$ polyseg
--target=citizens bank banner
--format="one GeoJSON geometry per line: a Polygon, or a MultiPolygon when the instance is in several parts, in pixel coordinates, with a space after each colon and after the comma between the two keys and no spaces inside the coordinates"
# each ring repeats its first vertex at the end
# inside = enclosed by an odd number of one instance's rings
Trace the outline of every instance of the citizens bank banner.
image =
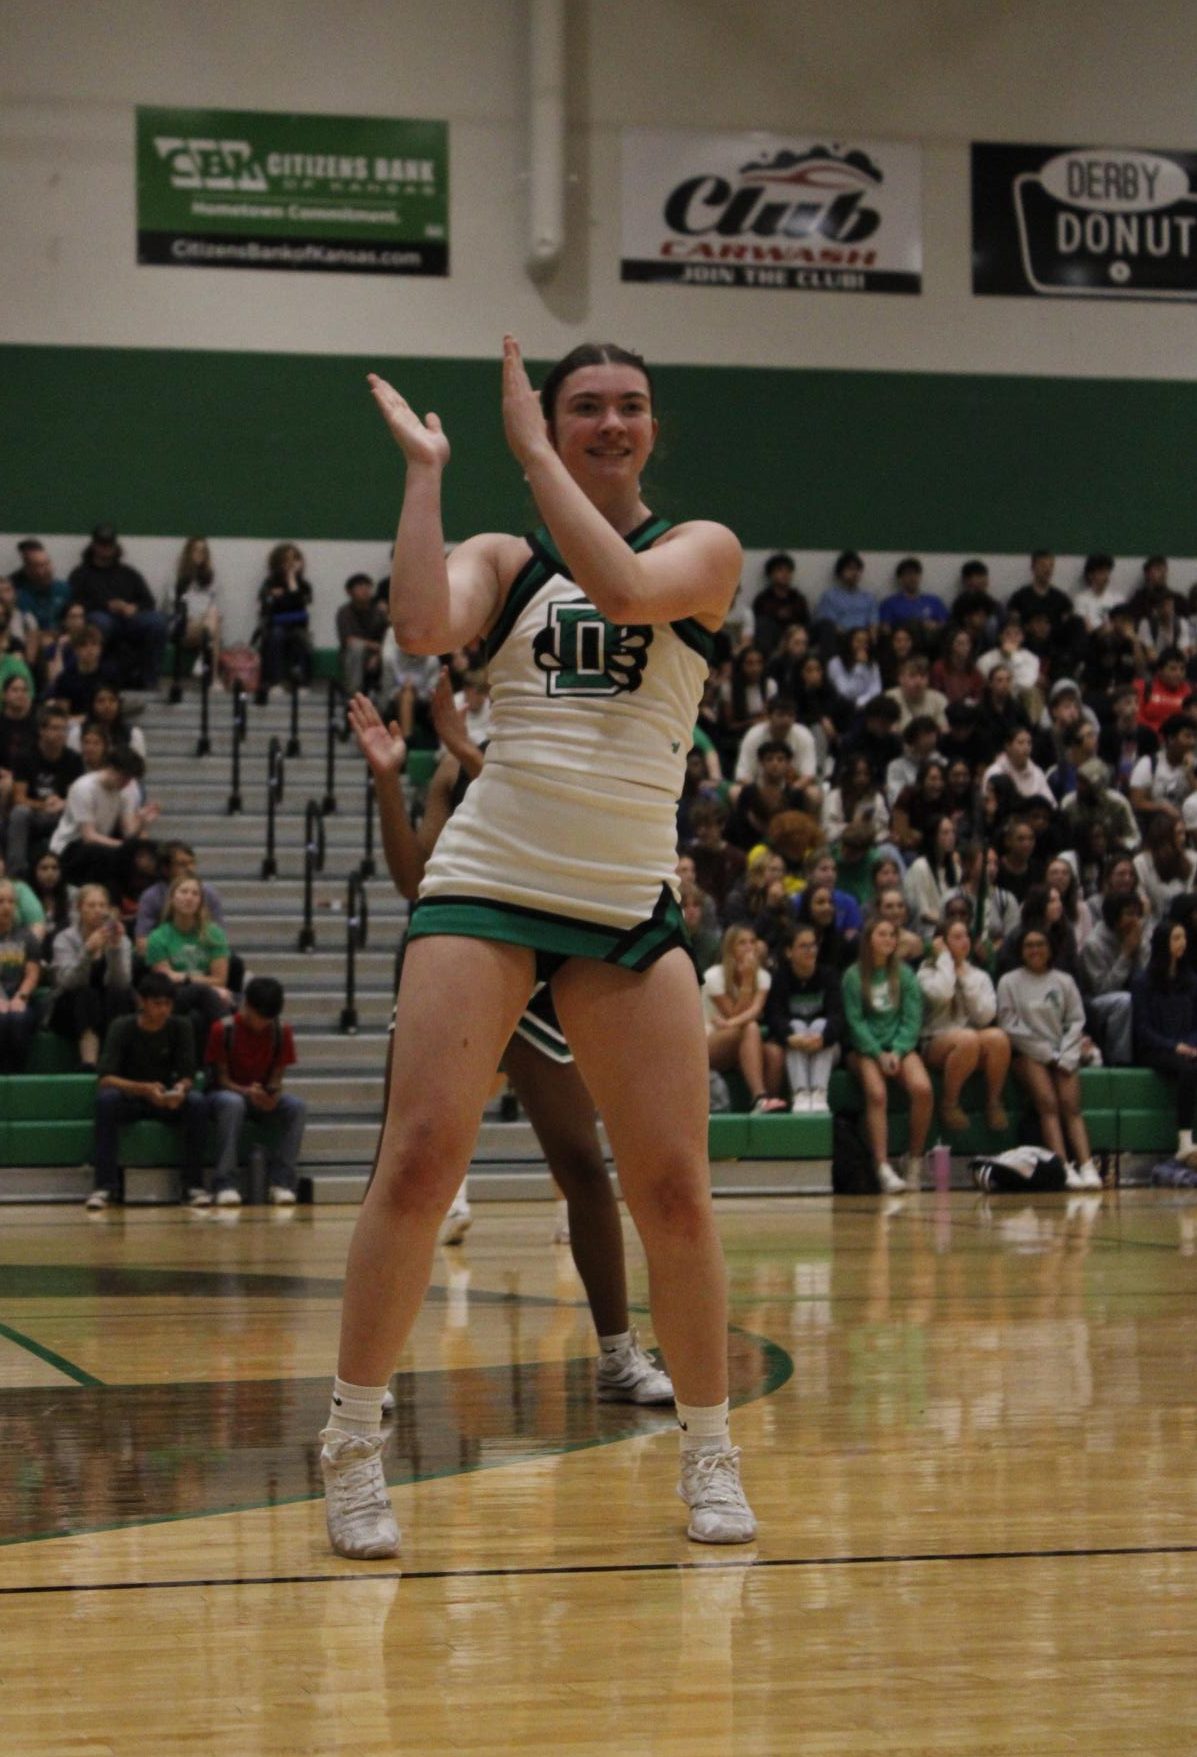
{"type": "Polygon", "coordinates": [[[445,122],[232,111],[138,108],[136,113],[137,247],[139,263],[178,266],[254,268],[447,276],[448,272],[448,131],[445,122]]]}
{"type": "Polygon", "coordinates": [[[920,293],[922,281],[920,150],[910,145],[853,139],[847,141],[761,134],[708,134],[654,130],[627,130],[622,139],[622,279],[691,285],[844,292],[920,293]]]}
{"type": "Polygon", "coordinates": [[[1197,152],[980,143],[972,145],[973,290],[975,294],[1120,299],[1197,300],[1197,152]]]}

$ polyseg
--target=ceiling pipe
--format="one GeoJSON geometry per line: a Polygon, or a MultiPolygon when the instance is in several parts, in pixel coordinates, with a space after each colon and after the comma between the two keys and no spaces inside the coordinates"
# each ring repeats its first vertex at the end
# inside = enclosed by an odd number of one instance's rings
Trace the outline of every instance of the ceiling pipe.
{"type": "Polygon", "coordinates": [[[564,245],[566,99],[565,94],[565,0],[529,0],[529,244],[526,267],[531,278],[544,279],[558,265],[564,245]]]}

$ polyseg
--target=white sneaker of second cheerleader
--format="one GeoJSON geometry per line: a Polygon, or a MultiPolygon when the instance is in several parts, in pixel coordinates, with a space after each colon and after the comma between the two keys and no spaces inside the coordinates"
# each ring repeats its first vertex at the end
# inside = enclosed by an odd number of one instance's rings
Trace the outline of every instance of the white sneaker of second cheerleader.
{"type": "Polygon", "coordinates": [[[692,1512],[686,1535],[693,1541],[709,1543],[747,1543],[757,1535],[757,1523],[745,1497],[740,1478],[740,1447],[719,1450],[682,1452],[678,1494],[692,1512]]]}
{"type": "Polygon", "coordinates": [[[459,1204],[454,1203],[442,1222],[438,1236],[438,1243],[442,1246],[456,1245],[462,1242],[472,1223],[472,1215],[468,1203],[459,1204]]]}
{"type": "Polygon", "coordinates": [[[327,1529],[334,1552],[349,1559],[381,1559],[398,1554],[400,1536],[388,1495],[382,1463],[383,1436],[367,1437],[344,1434],[328,1427],[319,1435],[323,1443],[320,1460],[325,1489],[327,1529]]]}
{"type": "Polygon", "coordinates": [[[645,1405],[669,1404],[674,1400],[674,1393],[671,1379],[639,1344],[638,1333],[632,1329],[630,1343],[624,1348],[600,1355],[596,1369],[596,1393],[598,1401],[614,1401],[645,1405]]]}

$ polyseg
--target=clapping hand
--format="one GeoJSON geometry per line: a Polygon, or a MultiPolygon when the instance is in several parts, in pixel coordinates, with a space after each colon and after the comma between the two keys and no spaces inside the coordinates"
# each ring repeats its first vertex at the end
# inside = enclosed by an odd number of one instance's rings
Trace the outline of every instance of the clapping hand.
{"type": "Polygon", "coordinates": [[[352,697],[348,709],[348,720],[359,748],[376,778],[400,774],[406,761],[407,746],[396,722],[392,721],[389,727],[384,723],[373,702],[365,695],[359,692],[352,697]]]}
{"type": "Polygon", "coordinates": [[[509,334],[503,338],[502,409],[504,427],[509,447],[518,462],[526,468],[539,454],[553,450],[538,394],[532,387],[517,340],[509,334]]]}
{"type": "Polygon", "coordinates": [[[386,381],[372,372],[366,377],[376,405],[409,464],[430,466],[443,469],[450,457],[450,447],[438,416],[431,411],[423,422],[402,396],[386,381]]]}

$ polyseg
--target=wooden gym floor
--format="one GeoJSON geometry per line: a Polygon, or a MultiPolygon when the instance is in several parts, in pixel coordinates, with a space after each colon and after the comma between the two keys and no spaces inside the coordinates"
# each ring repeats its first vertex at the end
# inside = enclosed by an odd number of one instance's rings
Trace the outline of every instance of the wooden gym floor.
{"type": "MultiPolygon", "coordinates": [[[[151,1209],[86,1218],[79,1210],[4,1208],[0,1229],[0,1743],[11,1757],[321,1753],[726,1753],[1191,1754],[1197,1751],[1197,1311],[1197,1197],[1139,1191],[1086,1197],[737,1200],[719,1205],[732,1276],[734,1427],[762,1534],[751,1550],[703,1550],[684,1541],[670,1416],[593,1404],[589,1323],[567,1252],[548,1244],[548,1210],[528,1204],[482,1205],[464,1248],[439,1254],[435,1285],[396,1383],[400,1406],[389,1463],[404,1540],[401,1564],[344,1564],[326,1551],[316,1463],[351,1210],[218,1217],[151,1209]]],[[[633,1299],[644,1301],[643,1264],[629,1230],[633,1299]]]]}

